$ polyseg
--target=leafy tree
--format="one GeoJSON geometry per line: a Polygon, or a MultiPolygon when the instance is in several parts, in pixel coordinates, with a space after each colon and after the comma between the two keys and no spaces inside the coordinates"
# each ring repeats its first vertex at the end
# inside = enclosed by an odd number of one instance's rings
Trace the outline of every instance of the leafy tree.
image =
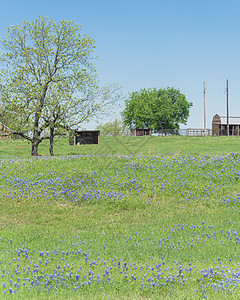
{"type": "Polygon", "coordinates": [[[98,125],[96,128],[96,130],[100,130],[101,131],[101,135],[106,136],[119,136],[127,134],[127,128],[123,123],[121,120],[116,119],[113,121],[111,121],[104,124],[98,125]]]}
{"type": "MultiPolygon", "coordinates": [[[[58,135],[56,136],[67,134],[70,128],[75,128],[83,122],[87,122],[90,118],[99,117],[105,114],[105,108],[111,104],[117,102],[121,97],[121,93],[118,93],[120,88],[114,84],[106,87],[100,88],[94,84],[89,83],[85,86],[82,86],[81,91],[81,97],[78,95],[69,97],[66,92],[70,88],[65,85],[65,90],[64,94],[60,92],[56,93],[56,91],[52,91],[51,96],[51,100],[48,104],[44,110],[43,118],[45,122],[49,127],[49,133],[50,145],[49,150],[51,155],[53,155],[53,142],[54,136],[58,135]]],[[[108,113],[111,109],[108,107],[108,113]]]]}
{"type": "Polygon", "coordinates": [[[108,87],[103,90],[98,87],[96,71],[93,63],[94,59],[93,54],[95,43],[92,38],[81,33],[81,26],[73,21],[62,20],[56,23],[46,18],[40,17],[31,23],[26,21],[19,25],[11,26],[2,42],[3,50],[1,57],[0,87],[1,91],[0,99],[2,108],[6,115],[13,115],[9,125],[14,134],[18,134],[32,143],[32,155],[38,155],[38,146],[43,139],[50,138],[50,153],[53,154],[53,138],[61,128],[68,129],[72,126],[86,120],[112,100],[112,96],[117,87],[108,87]],[[50,134],[47,138],[42,134],[47,128],[50,134]]]}
{"type": "Polygon", "coordinates": [[[178,89],[170,88],[164,89],[144,89],[137,92],[133,92],[130,96],[125,102],[125,108],[122,113],[123,120],[124,124],[125,124],[131,128],[149,128],[157,131],[161,129],[178,129],[180,124],[186,124],[189,114],[189,110],[193,103],[187,101],[185,96],[178,89]]]}

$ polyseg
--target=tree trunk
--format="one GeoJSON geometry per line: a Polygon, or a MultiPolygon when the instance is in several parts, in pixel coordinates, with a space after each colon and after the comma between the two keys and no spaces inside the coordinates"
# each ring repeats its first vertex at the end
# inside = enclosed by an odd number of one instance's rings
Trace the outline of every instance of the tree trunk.
{"type": "Polygon", "coordinates": [[[34,156],[38,156],[38,146],[40,142],[39,138],[35,137],[33,137],[32,146],[32,150],[31,155],[34,156]]]}
{"type": "Polygon", "coordinates": [[[54,156],[53,149],[53,145],[54,135],[54,127],[52,128],[51,126],[50,129],[50,144],[49,151],[51,156],[54,156]]]}
{"type": "Polygon", "coordinates": [[[35,112],[34,123],[34,127],[32,145],[32,151],[31,155],[34,156],[38,156],[38,146],[41,141],[42,141],[40,138],[41,131],[39,129],[39,120],[41,116],[42,111],[46,94],[48,88],[48,84],[45,84],[45,85],[43,88],[42,96],[38,99],[39,101],[35,112]]]}

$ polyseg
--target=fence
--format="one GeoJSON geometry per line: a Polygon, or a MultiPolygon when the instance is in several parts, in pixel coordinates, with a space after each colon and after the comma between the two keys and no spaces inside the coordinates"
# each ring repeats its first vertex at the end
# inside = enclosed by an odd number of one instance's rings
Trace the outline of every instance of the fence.
{"type": "MultiPolygon", "coordinates": [[[[194,128],[190,128],[186,129],[164,129],[154,132],[153,135],[164,136],[176,135],[185,136],[204,136],[204,129],[194,128]]],[[[207,136],[211,136],[212,134],[212,130],[210,129],[206,129],[206,134],[207,136]]]]}
{"type": "MultiPolygon", "coordinates": [[[[189,128],[185,129],[163,129],[156,131],[152,131],[150,135],[155,136],[170,136],[174,135],[183,136],[204,136],[204,129],[198,128],[189,128]]],[[[129,130],[121,134],[121,136],[133,136],[132,131],[129,131],[129,130]]],[[[206,135],[208,136],[212,136],[212,129],[206,129],[206,135]]]]}

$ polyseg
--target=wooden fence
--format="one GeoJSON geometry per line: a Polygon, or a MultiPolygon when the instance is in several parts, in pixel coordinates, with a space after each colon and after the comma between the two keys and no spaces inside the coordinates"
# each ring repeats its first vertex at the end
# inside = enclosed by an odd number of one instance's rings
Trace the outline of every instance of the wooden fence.
{"type": "MultiPolygon", "coordinates": [[[[154,134],[160,136],[181,135],[179,136],[204,136],[204,129],[196,128],[190,128],[186,129],[163,129],[155,132],[154,134]]],[[[206,129],[206,134],[207,136],[211,136],[212,134],[212,130],[210,129],[206,129]]]]}

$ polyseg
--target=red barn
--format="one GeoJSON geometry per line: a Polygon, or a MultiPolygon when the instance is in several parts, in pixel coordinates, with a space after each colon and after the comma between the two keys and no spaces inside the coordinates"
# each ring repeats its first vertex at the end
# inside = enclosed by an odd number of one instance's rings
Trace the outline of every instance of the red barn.
{"type": "MultiPolygon", "coordinates": [[[[213,118],[212,123],[212,135],[219,136],[226,136],[227,134],[227,116],[225,115],[220,115],[216,114],[213,118]]],[[[240,134],[240,115],[232,115],[230,116],[229,117],[229,135],[232,136],[239,136],[240,134]]]]}

